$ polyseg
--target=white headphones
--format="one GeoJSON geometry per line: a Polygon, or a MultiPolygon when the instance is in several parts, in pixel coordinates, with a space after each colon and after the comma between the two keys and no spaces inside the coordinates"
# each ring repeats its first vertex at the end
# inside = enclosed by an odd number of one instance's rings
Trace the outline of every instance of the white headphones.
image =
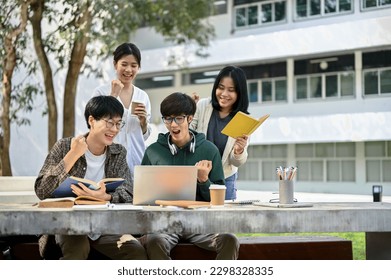
{"type": "MultiPolygon", "coordinates": [[[[169,135],[168,138],[168,144],[170,151],[172,155],[176,155],[178,150],[178,148],[175,144],[170,142],[171,135],[169,135]]],[[[189,151],[192,153],[196,152],[195,151],[196,143],[196,139],[194,134],[190,129],[189,131],[192,136],[192,142],[190,144],[189,151]]]]}

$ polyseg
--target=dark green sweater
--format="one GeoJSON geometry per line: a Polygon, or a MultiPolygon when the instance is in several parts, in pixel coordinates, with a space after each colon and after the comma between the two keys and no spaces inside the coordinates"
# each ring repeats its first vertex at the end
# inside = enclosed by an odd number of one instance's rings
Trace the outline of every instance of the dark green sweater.
{"type": "Polygon", "coordinates": [[[212,161],[212,168],[209,174],[209,180],[203,183],[197,183],[196,201],[210,201],[209,188],[210,184],[218,184],[222,185],[225,184],[221,157],[217,148],[214,144],[206,139],[204,133],[197,133],[196,131],[192,131],[195,136],[195,151],[193,154],[190,150],[190,146],[191,142],[187,143],[183,148],[179,149],[175,155],[172,154],[168,145],[168,139],[169,133],[164,134],[160,133],[156,142],[152,144],[146,149],[141,165],[194,165],[199,161],[204,160],[208,160],[212,161]]]}

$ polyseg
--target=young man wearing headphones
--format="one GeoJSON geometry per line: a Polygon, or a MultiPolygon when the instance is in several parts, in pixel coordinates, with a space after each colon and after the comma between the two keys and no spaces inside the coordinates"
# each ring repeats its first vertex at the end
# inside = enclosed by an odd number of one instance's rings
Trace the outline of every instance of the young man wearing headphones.
{"type": "MultiPolygon", "coordinates": [[[[189,96],[183,93],[176,92],[171,94],[162,101],[160,108],[163,121],[168,131],[166,134],[160,133],[157,141],[149,146],[146,150],[141,165],[194,165],[198,168],[196,199],[198,201],[210,201],[209,186],[212,184],[224,184],[224,175],[220,153],[215,145],[211,142],[206,140],[205,135],[189,129],[189,125],[192,120],[196,110],[196,105],[193,99],[189,96]]],[[[235,235],[231,234],[219,234],[148,234],[142,238],[145,247],[150,259],[170,259],[170,250],[181,241],[190,242],[204,249],[215,251],[217,255],[216,259],[231,260],[238,259],[239,243],[235,235]]]]}

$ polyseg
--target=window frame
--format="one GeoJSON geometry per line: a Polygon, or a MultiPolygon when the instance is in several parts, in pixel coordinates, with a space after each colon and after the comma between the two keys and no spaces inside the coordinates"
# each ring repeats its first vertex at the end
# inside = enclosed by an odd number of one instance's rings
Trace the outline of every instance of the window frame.
{"type": "Polygon", "coordinates": [[[391,1],[390,3],[382,4],[380,0],[376,0],[376,6],[372,7],[364,7],[366,0],[360,0],[360,11],[364,12],[369,11],[375,10],[378,9],[390,8],[391,6],[391,1]]]}
{"type": "Polygon", "coordinates": [[[298,16],[297,9],[299,0],[295,0],[293,6],[292,13],[293,11],[293,20],[295,21],[299,21],[318,18],[347,14],[351,13],[352,15],[354,12],[354,5],[355,1],[351,0],[351,10],[344,11],[340,11],[340,4],[341,0],[335,0],[336,2],[336,11],[331,13],[326,13],[325,10],[325,0],[319,0],[320,2],[320,14],[310,15],[311,9],[311,1],[309,0],[305,0],[306,2],[306,16],[298,16]]]}
{"type": "MultiPolygon", "coordinates": [[[[382,93],[381,90],[382,86],[381,73],[383,71],[391,71],[391,67],[380,67],[378,68],[371,68],[363,69],[362,72],[362,96],[366,98],[370,97],[383,96],[390,96],[391,94],[391,90],[390,92],[382,93]],[[366,76],[364,75],[371,72],[376,72],[377,83],[376,84],[377,89],[377,93],[366,93],[366,76]]],[[[390,78],[390,82],[391,84],[391,80],[390,78]]]]}
{"type": "Polygon", "coordinates": [[[252,104],[256,103],[260,104],[265,103],[269,104],[272,103],[277,103],[288,102],[287,77],[275,77],[271,78],[261,79],[256,79],[248,80],[247,84],[249,90],[251,84],[256,84],[257,86],[257,100],[255,101],[251,101],[251,94],[250,89],[248,93],[250,102],[252,104]],[[277,85],[276,87],[277,82],[285,82],[285,99],[281,100],[277,100],[276,98],[277,92],[276,93],[277,85]],[[271,100],[264,100],[263,83],[265,82],[270,82],[271,84],[271,100]]]}
{"type": "Polygon", "coordinates": [[[349,144],[353,145],[354,155],[339,156],[337,152],[338,152],[338,144],[341,144],[336,142],[330,143],[321,143],[299,144],[295,144],[296,166],[298,166],[298,170],[297,181],[305,182],[309,182],[342,183],[352,183],[356,182],[356,165],[355,167],[356,160],[355,143],[342,142],[344,145],[349,144]],[[350,163],[353,170],[353,181],[347,180],[344,179],[344,163],[350,163]],[[333,163],[338,162],[338,180],[329,180],[330,176],[336,174],[330,174],[329,163],[333,163]],[[331,155],[317,155],[317,148],[321,145],[327,145],[333,150],[331,155]],[[321,168],[322,178],[319,180],[315,180],[312,167],[321,162],[321,168]],[[306,156],[301,157],[300,155],[297,155],[297,150],[300,146],[304,147],[306,146],[311,148],[310,153],[306,156]],[[305,179],[300,171],[300,166],[304,164],[308,165],[308,173],[305,179]]]}
{"type": "Polygon", "coordinates": [[[336,99],[355,98],[356,93],[355,82],[355,71],[342,71],[319,73],[296,75],[294,78],[294,101],[297,102],[313,100],[329,100],[336,99]],[[352,95],[342,95],[342,80],[341,76],[346,74],[353,75],[352,88],[352,95]],[[336,96],[327,96],[327,90],[326,85],[327,87],[326,81],[328,76],[337,76],[337,88],[338,88],[336,96]],[[321,94],[319,97],[314,97],[310,95],[312,94],[311,87],[311,79],[316,77],[320,78],[321,94]],[[297,84],[299,79],[306,79],[306,98],[298,98],[298,88],[297,84]]]}
{"type": "Polygon", "coordinates": [[[233,15],[233,25],[235,30],[247,29],[254,27],[260,27],[267,26],[284,23],[287,23],[287,15],[288,9],[287,4],[288,0],[270,0],[266,1],[248,1],[248,3],[242,4],[237,5],[233,4],[232,17],[233,15]],[[263,14],[263,7],[266,7],[267,5],[271,5],[271,21],[263,22],[261,18],[263,14]],[[277,15],[276,14],[276,5],[281,4],[283,1],[284,7],[284,17],[280,20],[276,20],[277,15]],[[250,24],[249,12],[249,8],[256,8],[257,12],[257,17],[256,23],[250,24]],[[243,18],[244,24],[242,25],[238,25],[238,15],[239,15],[237,11],[243,9],[244,9],[244,20],[243,18]]]}
{"type": "Polygon", "coordinates": [[[391,141],[369,141],[364,143],[365,168],[365,172],[366,176],[365,179],[366,183],[390,183],[391,181],[391,177],[389,181],[385,179],[385,176],[387,176],[387,172],[384,172],[384,164],[390,164],[391,158],[391,141]],[[377,142],[381,145],[383,145],[382,150],[383,150],[383,154],[379,155],[368,155],[367,152],[367,145],[375,143],[377,142]],[[378,169],[378,174],[376,174],[378,178],[378,180],[369,180],[369,177],[373,175],[374,174],[369,174],[368,165],[370,162],[374,163],[378,163],[379,168],[378,169]]]}

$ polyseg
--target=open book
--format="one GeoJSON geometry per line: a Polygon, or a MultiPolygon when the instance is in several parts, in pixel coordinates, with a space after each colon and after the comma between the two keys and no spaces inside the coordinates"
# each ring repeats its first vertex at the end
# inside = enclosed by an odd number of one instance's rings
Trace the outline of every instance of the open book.
{"type": "Polygon", "coordinates": [[[70,208],[74,206],[75,205],[105,205],[109,203],[108,201],[102,200],[94,197],[88,196],[81,196],[77,197],[72,197],[52,198],[48,198],[38,202],[38,207],[41,208],[70,208]]]}
{"type": "Polygon", "coordinates": [[[236,138],[242,136],[244,134],[249,136],[250,135],[270,116],[269,114],[265,115],[258,119],[255,118],[240,111],[238,111],[232,119],[224,128],[221,132],[221,133],[231,137],[236,138]]]}
{"type": "MultiPolygon", "coordinates": [[[[93,190],[95,190],[99,189],[98,182],[94,182],[94,181],[83,178],[76,177],[74,176],[70,176],[59,185],[53,193],[54,198],[55,197],[75,197],[76,195],[72,192],[71,185],[78,185],[79,182],[84,184],[87,187],[93,190]]],[[[113,192],[118,186],[122,185],[125,180],[121,178],[105,178],[100,181],[100,182],[104,182],[106,187],[106,192],[113,192]]]]}

